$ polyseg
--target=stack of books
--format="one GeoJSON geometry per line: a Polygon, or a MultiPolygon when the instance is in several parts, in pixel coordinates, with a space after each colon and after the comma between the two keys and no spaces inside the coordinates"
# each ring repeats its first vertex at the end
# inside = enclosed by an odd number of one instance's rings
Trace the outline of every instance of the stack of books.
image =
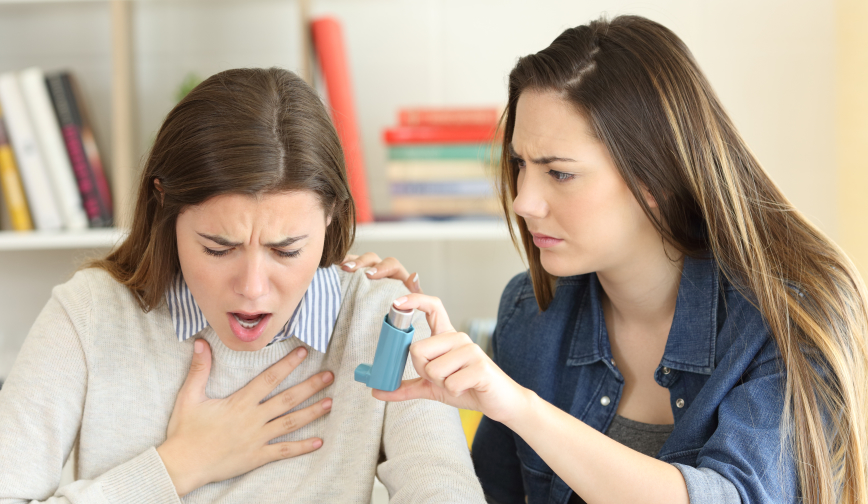
{"type": "Polygon", "coordinates": [[[111,227],[113,214],[111,195],[101,159],[76,81],[70,73],[62,72],[46,75],[38,68],[30,68],[20,72],[0,73],[0,186],[8,215],[3,219],[15,231],[44,230],[78,230],[90,227],[111,227]]]}
{"type": "Polygon", "coordinates": [[[494,193],[493,174],[492,151],[499,113],[497,108],[414,108],[399,110],[398,126],[386,129],[383,134],[388,150],[387,177],[390,187],[391,218],[436,217],[491,217],[501,214],[499,203],[494,193]]]}

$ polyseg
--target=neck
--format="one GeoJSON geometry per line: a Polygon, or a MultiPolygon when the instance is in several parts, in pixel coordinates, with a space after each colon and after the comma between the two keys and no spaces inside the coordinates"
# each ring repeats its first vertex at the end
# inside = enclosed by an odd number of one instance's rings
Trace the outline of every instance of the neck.
{"type": "Polygon", "coordinates": [[[670,324],[674,315],[677,296],[684,260],[682,254],[669,244],[657,242],[657,246],[643,248],[631,260],[596,273],[604,292],[603,302],[610,305],[611,314],[620,320],[634,324],[655,326],[662,323],[670,324]]]}

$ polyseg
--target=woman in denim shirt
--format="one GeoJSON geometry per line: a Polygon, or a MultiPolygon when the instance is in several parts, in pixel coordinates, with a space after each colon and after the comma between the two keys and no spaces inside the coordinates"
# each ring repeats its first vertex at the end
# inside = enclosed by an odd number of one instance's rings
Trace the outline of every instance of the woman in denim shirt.
{"type": "MultiPolygon", "coordinates": [[[[394,305],[425,310],[434,336],[414,344],[410,353],[419,376],[392,393],[374,392],[383,400],[432,399],[486,413],[472,446],[476,471],[491,503],[731,503],[800,502],[814,504],[868,502],[866,306],[865,284],[846,255],[790,205],[743,142],[684,43],[668,29],[647,19],[626,16],[565,30],[546,50],[520,59],[510,75],[499,185],[508,221],[515,218],[530,268],[510,281],[501,298],[492,360],[452,326],[439,300],[416,293],[396,300],[394,305]]],[[[376,276],[408,277],[401,266],[389,260],[377,266],[376,276]]],[[[378,261],[369,257],[355,260],[355,268],[378,261]]]]}

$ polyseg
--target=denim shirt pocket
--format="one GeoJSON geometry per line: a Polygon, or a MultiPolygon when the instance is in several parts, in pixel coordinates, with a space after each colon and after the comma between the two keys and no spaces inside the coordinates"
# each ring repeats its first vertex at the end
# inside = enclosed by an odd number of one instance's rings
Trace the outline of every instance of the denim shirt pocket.
{"type": "Polygon", "coordinates": [[[521,471],[523,483],[527,497],[527,503],[532,504],[542,503],[548,501],[548,496],[554,475],[551,470],[541,471],[530,468],[523,461],[521,464],[521,471]]]}

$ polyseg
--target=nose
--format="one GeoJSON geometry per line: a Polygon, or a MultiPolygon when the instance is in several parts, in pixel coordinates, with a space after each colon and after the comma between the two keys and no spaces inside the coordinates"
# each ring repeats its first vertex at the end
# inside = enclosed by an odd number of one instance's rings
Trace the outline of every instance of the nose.
{"type": "Polygon", "coordinates": [[[250,253],[245,258],[235,282],[235,292],[250,300],[255,300],[260,298],[268,293],[269,283],[265,262],[259,253],[250,253]]]}
{"type": "Polygon", "coordinates": [[[544,187],[543,182],[538,174],[532,173],[530,167],[520,171],[517,181],[517,194],[513,202],[513,210],[519,216],[525,219],[540,219],[546,216],[548,211],[548,206],[544,196],[544,187]]]}

